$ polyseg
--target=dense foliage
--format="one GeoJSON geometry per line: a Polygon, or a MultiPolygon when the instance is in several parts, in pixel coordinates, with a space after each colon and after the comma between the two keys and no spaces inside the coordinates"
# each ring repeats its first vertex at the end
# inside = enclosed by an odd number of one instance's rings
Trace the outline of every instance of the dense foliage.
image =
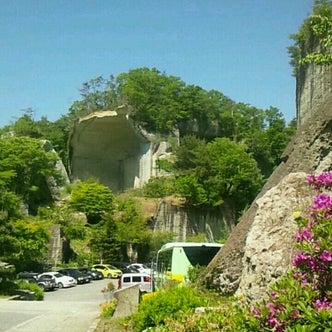
{"type": "Polygon", "coordinates": [[[193,313],[195,308],[206,304],[203,298],[198,296],[198,294],[190,287],[182,286],[184,287],[174,287],[166,291],[159,291],[145,298],[139,305],[139,309],[137,313],[133,315],[134,331],[142,331],[147,328],[162,325],[166,322],[167,319],[175,319],[179,318],[184,314],[193,313]]]}
{"type": "Polygon", "coordinates": [[[305,19],[297,34],[290,35],[294,41],[293,45],[289,47],[289,51],[291,58],[291,63],[294,68],[294,73],[297,74],[300,68],[309,63],[313,63],[317,65],[328,65],[332,64],[332,55],[331,51],[332,43],[332,0],[315,0],[312,13],[309,17],[305,19]]]}
{"type": "Polygon", "coordinates": [[[74,210],[85,213],[87,217],[89,223],[98,223],[102,219],[104,215],[114,210],[114,196],[111,190],[106,186],[101,184],[96,180],[90,179],[82,182],[78,182],[74,184],[72,189],[71,196],[68,202],[69,204],[74,210]]]}

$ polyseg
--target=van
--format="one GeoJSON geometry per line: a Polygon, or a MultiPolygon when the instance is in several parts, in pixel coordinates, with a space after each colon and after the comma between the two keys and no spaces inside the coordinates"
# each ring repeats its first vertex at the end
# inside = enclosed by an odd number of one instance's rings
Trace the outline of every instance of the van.
{"type": "Polygon", "coordinates": [[[140,292],[144,293],[147,292],[152,292],[153,289],[151,276],[145,273],[126,273],[122,274],[118,281],[118,289],[122,289],[133,285],[139,285],[140,292]]]}

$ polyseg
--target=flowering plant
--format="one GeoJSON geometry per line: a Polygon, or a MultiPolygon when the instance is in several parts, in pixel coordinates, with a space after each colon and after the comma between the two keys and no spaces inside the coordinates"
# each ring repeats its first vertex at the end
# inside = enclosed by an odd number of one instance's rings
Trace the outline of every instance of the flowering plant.
{"type": "Polygon", "coordinates": [[[299,228],[295,238],[295,245],[298,250],[292,261],[293,267],[289,273],[272,286],[267,301],[260,305],[252,306],[251,310],[255,319],[259,321],[260,330],[281,332],[286,331],[332,331],[332,197],[323,191],[332,187],[332,172],[327,172],[317,176],[309,175],[306,180],[317,191],[317,195],[314,197],[309,220],[302,218],[300,213],[295,213],[294,216],[299,228]]]}

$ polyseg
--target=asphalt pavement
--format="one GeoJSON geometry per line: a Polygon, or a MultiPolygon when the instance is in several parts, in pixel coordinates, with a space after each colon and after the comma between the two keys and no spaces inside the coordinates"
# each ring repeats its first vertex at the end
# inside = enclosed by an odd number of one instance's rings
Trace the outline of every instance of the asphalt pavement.
{"type": "Polygon", "coordinates": [[[111,281],[117,286],[117,280],[111,280],[105,279],[93,281],[88,284],[78,285],[75,287],[48,292],[45,292],[45,296],[43,301],[0,300],[0,332],[58,332],[92,332],[96,326],[99,318],[100,311],[99,307],[101,303],[105,301],[104,294],[100,291],[111,281]]]}

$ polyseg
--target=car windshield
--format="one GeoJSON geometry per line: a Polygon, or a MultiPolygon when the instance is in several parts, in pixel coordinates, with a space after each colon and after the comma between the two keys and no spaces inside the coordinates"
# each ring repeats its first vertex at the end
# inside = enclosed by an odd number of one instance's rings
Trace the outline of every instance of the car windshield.
{"type": "Polygon", "coordinates": [[[63,276],[63,274],[59,273],[55,273],[54,276],[58,278],[63,276]]]}
{"type": "Polygon", "coordinates": [[[117,268],[111,265],[108,265],[108,268],[115,270],[117,270],[117,268]]]}

